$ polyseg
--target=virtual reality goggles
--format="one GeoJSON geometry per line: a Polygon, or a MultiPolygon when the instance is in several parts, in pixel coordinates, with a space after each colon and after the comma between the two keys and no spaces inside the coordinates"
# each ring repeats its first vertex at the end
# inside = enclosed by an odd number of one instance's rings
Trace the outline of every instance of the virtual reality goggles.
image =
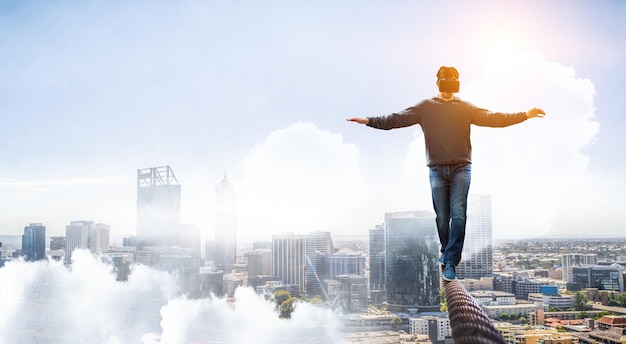
{"type": "Polygon", "coordinates": [[[439,91],[442,92],[454,93],[459,91],[460,84],[458,80],[445,80],[449,78],[459,79],[459,74],[456,68],[443,66],[438,70],[437,74],[439,91]]]}
{"type": "Polygon", "coordinates": [[[454,93],[459,91],[460,86],[460,82],[457,80],[439,80],[438,83],[439,91],[441,92],[454,93]]]}

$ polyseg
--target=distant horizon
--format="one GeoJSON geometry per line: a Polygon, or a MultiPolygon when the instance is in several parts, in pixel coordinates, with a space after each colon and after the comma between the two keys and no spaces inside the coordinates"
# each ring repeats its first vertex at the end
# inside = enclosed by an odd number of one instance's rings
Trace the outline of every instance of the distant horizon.
{"type": "MultiPolygon", "coordinates": [[[[522,238],[522,237],[503,238],[494,237],[492,242],[497,243],[513,241],[551,240],[574,241],[583,240],[590,241],[613,240],[626,240],[626,235],[620,236],[597,236],[591,237],[590,236],[579,236],[547,236],[522,238]]],[[[334,234],[330,232],[332,240],[341,241],[350,241],[355,240],[360,241],[369,242],[369,233],[341,234],[334,234]]],[[[4,234],[0,233],[0,242],[4,243],[9,242],[19,243],[21,247],[21,241],[17,240],[21,238],[22,234],[4,234]]],[[[265,239],[253,240],[238,240],[237,245],[251,245],[257,242],[271,242],[271,236],[265,239]]],[[[123,247],[121,243],[123,239],[132,236],[111,236],[110,240],[111,242],[116,241],[120,246],[115,245],[115,247],[123,247]]],[[[58,235],[46,235],[46,238],[57,237],[58,235]]],[[[201,243],[201,248],[203,248],[203,244],[209,240],[203,240],[201,243]]],[[[46,241],[46,247],[49,247],[49,240],[46,241]]],[[[276,233],[275,235],[280,235],[286,233],[276,233]]],[[[308,235],[306,234],[296,234],[299,235],[308,235]]],[[[66,235],[60,235],[62,238],[66,235]]]]}

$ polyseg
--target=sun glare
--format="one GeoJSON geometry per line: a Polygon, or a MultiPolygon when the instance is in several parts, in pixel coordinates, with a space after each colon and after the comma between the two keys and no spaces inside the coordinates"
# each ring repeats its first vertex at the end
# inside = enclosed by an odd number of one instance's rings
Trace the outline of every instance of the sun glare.
{"type": "Polygon", "coordinates": [[[485,61],[496,62],[508,58],[512,55],[523,51],[523,41],[516,35],[512,34],[509,32],[492,32],[482,38],[479,45],[484,56],[483,57],[485,61]]]}

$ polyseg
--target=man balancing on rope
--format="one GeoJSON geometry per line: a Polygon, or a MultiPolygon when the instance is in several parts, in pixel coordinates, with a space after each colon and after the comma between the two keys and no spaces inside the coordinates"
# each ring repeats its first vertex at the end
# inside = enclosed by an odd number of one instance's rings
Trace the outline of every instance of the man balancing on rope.
{"type": "Polygon", "coordinates": [[[421,126],[424,134],[427,164],[430,170],[429,175],[433,205],[436,215],[436,222],[441,248],[440,264],[444,264],[444,280],[451,281],[456,279],[455,267],[460,263],[465,236],[467,200],[471,177],[471,156],[470,125],[493,127],[504,127],[520,123],[530,118],[545,117],[543,109],[533,108],[525,112],[513,113],[501,113],[488,111],[458,98],[454,94],[459,91],[458,71],[453,67],[444,67],[438,70],[436,84],[439,90],[438,96],[423,101],[400,112],[384,116],[363,118],[355,117],[347,120],[379,129],[387,130],[411,126],[417,124],[421,126]]]}

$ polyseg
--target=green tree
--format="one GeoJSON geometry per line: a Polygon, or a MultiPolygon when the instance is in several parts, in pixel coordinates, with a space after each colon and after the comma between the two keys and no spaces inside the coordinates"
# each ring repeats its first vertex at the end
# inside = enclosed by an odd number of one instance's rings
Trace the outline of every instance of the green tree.
{"type": "Polygon", "coordinates": [[[614,300],[617,306],[621,307],[625,307],[626,305],[626,292],[623,292],[617,296],[614,300]]]}
{"type": "Polygon", "coordinates": [[[288,319],[291,318],[291,315],[295,307],[295,303],[300,300],[299,299],[295,297],[291,297],[281,303],[279,309],[279,317],[284,319],[288,319]]]}
{"type": "Polygon", "coordinates": [[[393,329],[395,329],[399,326],[402,325],[402,319],[396,316],[390,320],[390,325],[391,325],[393,329]]]}
{"type": "Polygon", "coordinates": [[[589,309],[589,299],[586,294],[581,291],[578,291],[574,296],[574,310],[577,311],[584,311],[589,309]]]}
{"type": "Polygon", "coordinates": [[[441,288],[439,292],[441,304],[440,311],[443,312],[447,312],[448,308],[447,307],[447,302],[445,294],[445,288],[441,288]]]}
{"type": "Polygon", "coordinates": [[[274,300],[276,304],[276,308],[279,308],[282,303],[290,298],[291,298],[291,296],[289,292],[285,290],[279,290],[275,292],[274,291],[273,297],[274,295],[274,300]]]}
{"type": "Polygon", "coordinates": [[[520,319],[518,319],[521,324],[526,324],[528,322],[526,318],[522,316],[520,317],[518,318],[520,319]]]}

